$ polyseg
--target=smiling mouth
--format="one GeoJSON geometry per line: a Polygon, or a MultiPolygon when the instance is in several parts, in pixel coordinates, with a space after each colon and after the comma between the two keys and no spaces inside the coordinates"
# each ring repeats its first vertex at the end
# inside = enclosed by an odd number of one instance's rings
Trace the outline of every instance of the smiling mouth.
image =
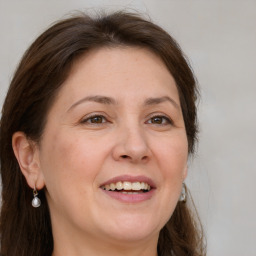
{"type": "Polygon", "coordinates": [[[146,193],[150,191],[151,190],[151,186],[148,184],[144,182],[131,182],[127,181],[121,182],[123,181],[119,181],[115,183],[106,184],[100,187],[104,190],[119,192],[123,194],[135,194],[146,193]]]}

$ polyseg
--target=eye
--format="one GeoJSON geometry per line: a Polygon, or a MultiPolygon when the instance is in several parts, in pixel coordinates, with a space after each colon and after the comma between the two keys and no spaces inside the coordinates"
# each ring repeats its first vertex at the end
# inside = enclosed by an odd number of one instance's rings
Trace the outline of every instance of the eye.
{"type": "Polygon", "coordinates": [[[154,116],[150,118],[147,122],[148,123],[156,125],[168,125],[173,123],[171,119],[165,116],[157,115],[158,116],[154,116]]]}
{"type": "Polygon", "coordinates": [[[106,123],[107,121],[105,117],[101,115],[95,115],[87,117],[81,121],[81,123],[86,124],[99,124],[106,123]]]}

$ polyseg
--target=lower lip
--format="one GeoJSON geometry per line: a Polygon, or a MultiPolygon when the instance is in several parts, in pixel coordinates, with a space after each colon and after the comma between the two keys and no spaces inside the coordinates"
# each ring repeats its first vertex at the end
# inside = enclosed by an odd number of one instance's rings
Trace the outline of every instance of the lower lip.
{"type": "Polygon", "coordinates": [[[151,199],[154,193],[155,193],[155,189],[151,189],[150,191],[144,193],[132,194],[124,194],[121,192],[112,191],[104,190],[102,189],[103,192],[109,196],[113,198],[122,202],[129,203],[137,203],[145,201],[151,199]]]}

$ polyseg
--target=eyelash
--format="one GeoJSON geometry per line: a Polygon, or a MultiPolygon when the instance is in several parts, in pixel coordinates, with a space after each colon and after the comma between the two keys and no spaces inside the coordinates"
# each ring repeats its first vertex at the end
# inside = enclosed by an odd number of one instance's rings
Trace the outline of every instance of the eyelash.
{"type": "Polygon", "coordinates": [[[149,121],[147,121],[148,123],[151,119],[151,123],[153,119],[158,118],[162,120],[162,121],[165,120],[166,122],[167,123],[162,123],[158,124],[160,123],[154,124],[156,123],[152,123],[150,124],[163,126],[168,125],[173,125],[173,121],[168,117],[164,115],[155,115],[151,117],[150,117],[149,121]]]}
{"type": "MultiPolygon", "coordinates": [[[[148,123],[154,125],[166,126],[167,125],[173,125],[173,121],[168,117],[164,115],[153,115],[155,116],[151,116],[145,123],[148,123]],[[161,120],[161,123],[153,123],[153,119],[155,119],[157,118],[161,120]],[[165,123],[162,122],[165,121],[165,123]]],[[[101,125],[109,121],[107,119],[105,116],[99,114],[95,114],[88,117],[87,117],[81,121],[82,124],[86,124],[86,123],[90,125],[101,125]],[[100,118],[101,120],[101,122],[93,122],[91,121],[95,118],[100,118]],[[105,121],[102,121],[103,120],[105,121]]]]}
{"type": "Polygon", "coordinates": [[[100,125],[107,122],[108,120],[103,115],[97,114],[93,114],[95,115],[92,115],[88,117],[87,117],[81,121],[82,124],[89,123],[87,124],[94,125],[100,125]],[[98,122],[100,123],[94,122],[96,123],[92,122],[92,119],[94,118],[99,118],[104,119],[104,122],[98,122]],[[91,122],[89,122],[90,120],[91,122]]]}

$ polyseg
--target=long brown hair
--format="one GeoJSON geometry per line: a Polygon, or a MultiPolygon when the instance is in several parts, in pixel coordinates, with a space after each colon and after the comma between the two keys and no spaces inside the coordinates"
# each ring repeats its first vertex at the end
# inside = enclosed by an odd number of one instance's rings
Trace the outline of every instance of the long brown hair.
{"type": "MultiPolygon", "coordinates": [[[[40,208],[34,209],[31,205],[32,192],[25,180],[20,170],[12,149],[12,135],[17,131],[23,131],[29,139],[39,142],[47,119],[47,114],[62,84],[68,76],[72,65],[81,56],[93,49],[103,47],[114,47],[122,45],[143,47],[152,51],[161,58],[174,78],[178,89],[186,130],[190,154],[193,154],[197,132],[196,100],[198,92],[194,76],[179,46],[171,36],[158,26],[136,14],[121,12],[116,12],[111,14],[92,17],[85,14],[80,14],[59,22],[53,25],[34,41],[23,57],[13,78],[3,106],[0,131],[0,147],[2,190],[2,205],[0,221],[1,247],[1,256],[44,256],[52,254],[53,246],[53,240],[48,206],[43,189],[39,194],[42,204],[40,208]]],[[[158,250],[158,255],[187,256],[200,256],[204,255],[203,237],[201,227],[196,214],[191,213],[187,204],[179,202],[172,216],[169,221],[160,232],[158,250]]]]}

